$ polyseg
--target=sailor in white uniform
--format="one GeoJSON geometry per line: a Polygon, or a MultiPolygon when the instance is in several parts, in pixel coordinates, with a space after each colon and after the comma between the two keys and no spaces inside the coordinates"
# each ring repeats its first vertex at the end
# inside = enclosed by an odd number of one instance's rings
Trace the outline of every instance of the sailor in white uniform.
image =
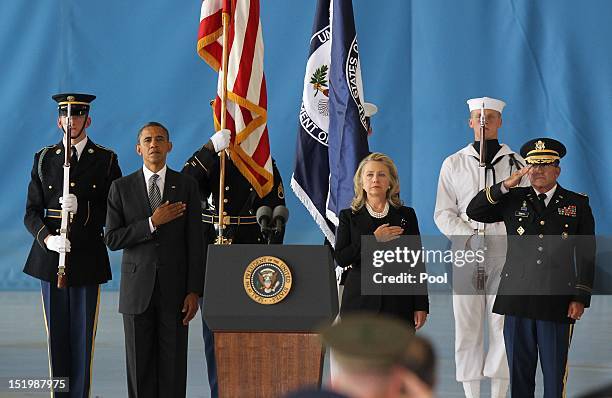
{"type": "Polygon", "coordinates": [[[445,159],[440,172],[434,218],[438,229],[451,240],[453,250],[478,250],[487,247],[485,261],[480,263],[455,264],[453,268],[453,308],[455,323],[455,346],[456,380],[463,383],[466,398],[480,397],[480,381],[486,377],[491,378],[492,390],[491,397],[506,397],[509,375],[503,336],[503,316],[493,313],[492,308],[506,254],[505,229],[504,223],[482,224],[469,219],[466,214],[466,209],[471,199],[482,189],[503,180],[524,165],[524,160],[507,146],[498,142],[498,130],[502,124],[502,111],[505,105],[503,101],[486,97],[467,100],[470,112],[469,126],[474,130],[474,142],[445,159]],[[485,167],[479,167],[480,157],[480,119],[483,102],[485,117],[485,167]],[[488,326],[489,346],[486,352],[484,346],[485,321],[488,326]]]}

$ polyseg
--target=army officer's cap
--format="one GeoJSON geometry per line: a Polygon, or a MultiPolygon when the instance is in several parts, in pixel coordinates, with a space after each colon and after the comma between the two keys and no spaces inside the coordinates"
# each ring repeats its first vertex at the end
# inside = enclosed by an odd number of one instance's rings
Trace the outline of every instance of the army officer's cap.
{"type": "Polygon", "coordinates": [[[520,151],[521,155],[528,164],[543,164],[558,163],[561,158],[566,155],[566,147],[559,141],[549,138],[536,138],[527,142],[522,146],[520,151]]]}
{"type": "Polygon", "coordinates": [[[97,97],[94,95],[79,93],[62,93],[51,96],[58,104],[58,109],[60,116],[67,116],[68,105],[71,105],[71,116],[80,116],[87,115],[90,108],[90,103],[97,97]]]}

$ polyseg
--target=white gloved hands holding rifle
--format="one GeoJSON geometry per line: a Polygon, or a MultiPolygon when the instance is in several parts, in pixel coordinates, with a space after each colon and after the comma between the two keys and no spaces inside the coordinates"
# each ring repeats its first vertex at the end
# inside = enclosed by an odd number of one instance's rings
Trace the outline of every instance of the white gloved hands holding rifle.
{"type": "Polygon", "coordinates": [[[60,253],[67,253],[71,251],[71,245],[69,240],[59,235],[49,235],[44,241],[48,249],[55,252],[60,253]]]}
{"type": "Polygon", "coordinates": [[[218,131],[212,136],[211,136],[210,140],[214,148],[215,152],[220,152],[225,149],[228,148],[231,140],[231,133],[229,129],[223,129],[218,131]]]}
{"type": "Polygon", "coordinates": [[[59,200],[60,201],[62,210],[65,210],[73,214],[77,213],[78,204],[77,197],[73,194],[69,194],[65,197],[67,198],[60,197],[59,200]]]}

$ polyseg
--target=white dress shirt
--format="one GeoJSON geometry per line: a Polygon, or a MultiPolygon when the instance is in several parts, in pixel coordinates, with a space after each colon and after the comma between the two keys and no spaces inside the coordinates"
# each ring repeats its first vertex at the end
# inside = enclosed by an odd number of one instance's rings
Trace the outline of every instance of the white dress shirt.
{"type": "Polygon", "coordinates": [[[75,148],[77,152],[77,159],[80,160],[81,155],[88,141],[88,137],[86,135],[85,138],[78,143],[72,146],[76,147],[75,148]]]}

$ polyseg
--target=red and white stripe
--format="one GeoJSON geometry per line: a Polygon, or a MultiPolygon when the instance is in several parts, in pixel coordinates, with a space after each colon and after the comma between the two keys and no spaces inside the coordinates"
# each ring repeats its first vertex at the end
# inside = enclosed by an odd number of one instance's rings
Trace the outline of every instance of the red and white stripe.
{"type": "Polygon", "coordinates": [[[232,131],[232,143],[229,148],[232,161],[252,185],[261,198],[270,192],[274,183],[267,125],[267,96],[263,63],[264,50],[260,15],[259,0],[203,0],[198,35],[198,54],[215,70],[219,72],[217,95],[214,106],[215,124],[216,129],[220,129],[221,99],[223,81],[221,72],[223,41],[222,13],[228,12],[230,16],[228,69],[227,74],[227,102],[226,127],[232,131]]]}

